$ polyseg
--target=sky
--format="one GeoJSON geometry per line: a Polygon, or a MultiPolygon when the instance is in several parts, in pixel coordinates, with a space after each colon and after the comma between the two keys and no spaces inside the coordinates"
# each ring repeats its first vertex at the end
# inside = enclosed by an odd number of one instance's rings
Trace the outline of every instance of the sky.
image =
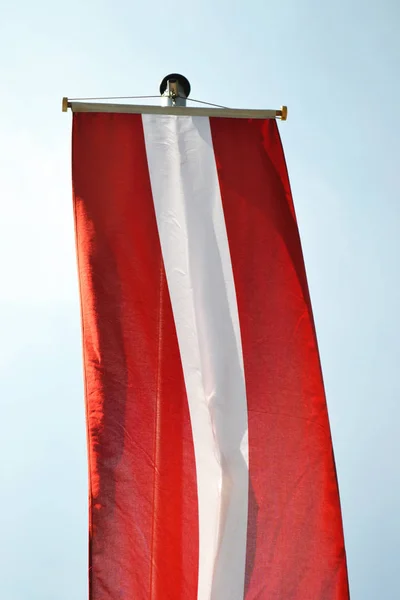
{"type": "Polygon", "coordinates": [[[45,0],[4,1],[0,7],[0,429],[0,589],[3,600],[87,600],[87,471],[80,320],[72,213],[70,149],[72,116],[61,112],[61,97],[157,94],[160,80],[169,72],[181,72],[191,80],[193,98],[233,107],[268,108],[290,107],[288,121],[280,124],[301,235],[318,336],[340,488],[352,600],[397,600],[400,596],[399,576],[400,502],[400,387],[399,368],[400,346],[400,177],[400,3],[396,0],[338,0],[328,3],[315,0],[181,1],[71,0],[67,3],[45,0]]]}

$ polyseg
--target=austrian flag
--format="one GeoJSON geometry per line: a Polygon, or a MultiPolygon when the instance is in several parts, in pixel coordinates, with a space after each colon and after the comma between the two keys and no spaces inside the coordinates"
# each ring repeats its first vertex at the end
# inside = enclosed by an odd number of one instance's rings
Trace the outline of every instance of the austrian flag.
{"type": "Polygon", "coordinates": [[[340,504],[324,389],[304,263],[283,151],[275,120],[173,115],[75,112],[73,119],[73,189],[82,314],[90,489],[90,600],[349,600],[340,504]]]}

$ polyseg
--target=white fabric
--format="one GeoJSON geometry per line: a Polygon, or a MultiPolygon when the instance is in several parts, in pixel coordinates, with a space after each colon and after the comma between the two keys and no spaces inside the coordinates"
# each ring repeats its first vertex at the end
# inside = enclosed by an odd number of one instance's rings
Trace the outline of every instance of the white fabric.
{"type": "Polygon", "coordinates": [[[197,478],[199,517],[199,569],[198,600],[243,600],[246,551],[248,498],[248,456],[247,407],[237,302],[209,121],[206,117],[142,115],[153,199],[182,362],[193,433],[197,478]]]}

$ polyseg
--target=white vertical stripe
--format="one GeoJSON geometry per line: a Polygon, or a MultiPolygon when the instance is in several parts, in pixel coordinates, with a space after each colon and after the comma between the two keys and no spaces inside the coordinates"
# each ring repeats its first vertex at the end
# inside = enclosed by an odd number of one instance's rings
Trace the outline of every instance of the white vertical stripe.
{"type": "Polygon", "coordinates": [[[182,361],[192,426],[197,474],[199,513],[199,567],[198,600],[243,600],[246,551],[248,494],[248,464],[247,407],[238,314],[232,269],[209,122],[207,117],[142,115],[153,198],[182,361]]]}

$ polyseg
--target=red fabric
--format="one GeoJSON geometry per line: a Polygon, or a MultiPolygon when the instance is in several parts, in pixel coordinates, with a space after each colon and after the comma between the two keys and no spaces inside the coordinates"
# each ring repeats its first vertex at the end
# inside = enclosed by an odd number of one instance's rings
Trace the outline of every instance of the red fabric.
{"type": "Polygon", "coordinates": [[[298,231],[284,158],[276,122],[212,118],[211,127],[236,289],[243,349],[248,408],[250,480],[245,600],[347,600],[349,596],[345,553],[337,481],[326,404],[311,306],[298,231]]]}
{"type": "Polygon", "coordinates": [[[167,288],[152,199],[140,115],[74,114],[73,131],[73,182],[82,312],[89,454],[90,500],[90,600],[136,600],[154,598],[185,600],[197,598],[198,532],[197,499],[193,445],[186,394],[170,300],[167,288]]]}
{"type": "MultiPolygon", "coordinates": [[[[148,172],[141,116],[136,115],[75,113],[73,129],[73,184],[82,314],[89,456],[90,502],[90,600],[197,600],[198,528],[196,473],[191,427],[177,339],[159,241],[148,172]]],[[[249,504],[245,600],[348,600],[349,596],[339,497],[321,369],[302,253],[282,148],[275,122],[217,119],[210,121],[235,282],[242,341],[248,408],[249,438],[249,504]]]]}

